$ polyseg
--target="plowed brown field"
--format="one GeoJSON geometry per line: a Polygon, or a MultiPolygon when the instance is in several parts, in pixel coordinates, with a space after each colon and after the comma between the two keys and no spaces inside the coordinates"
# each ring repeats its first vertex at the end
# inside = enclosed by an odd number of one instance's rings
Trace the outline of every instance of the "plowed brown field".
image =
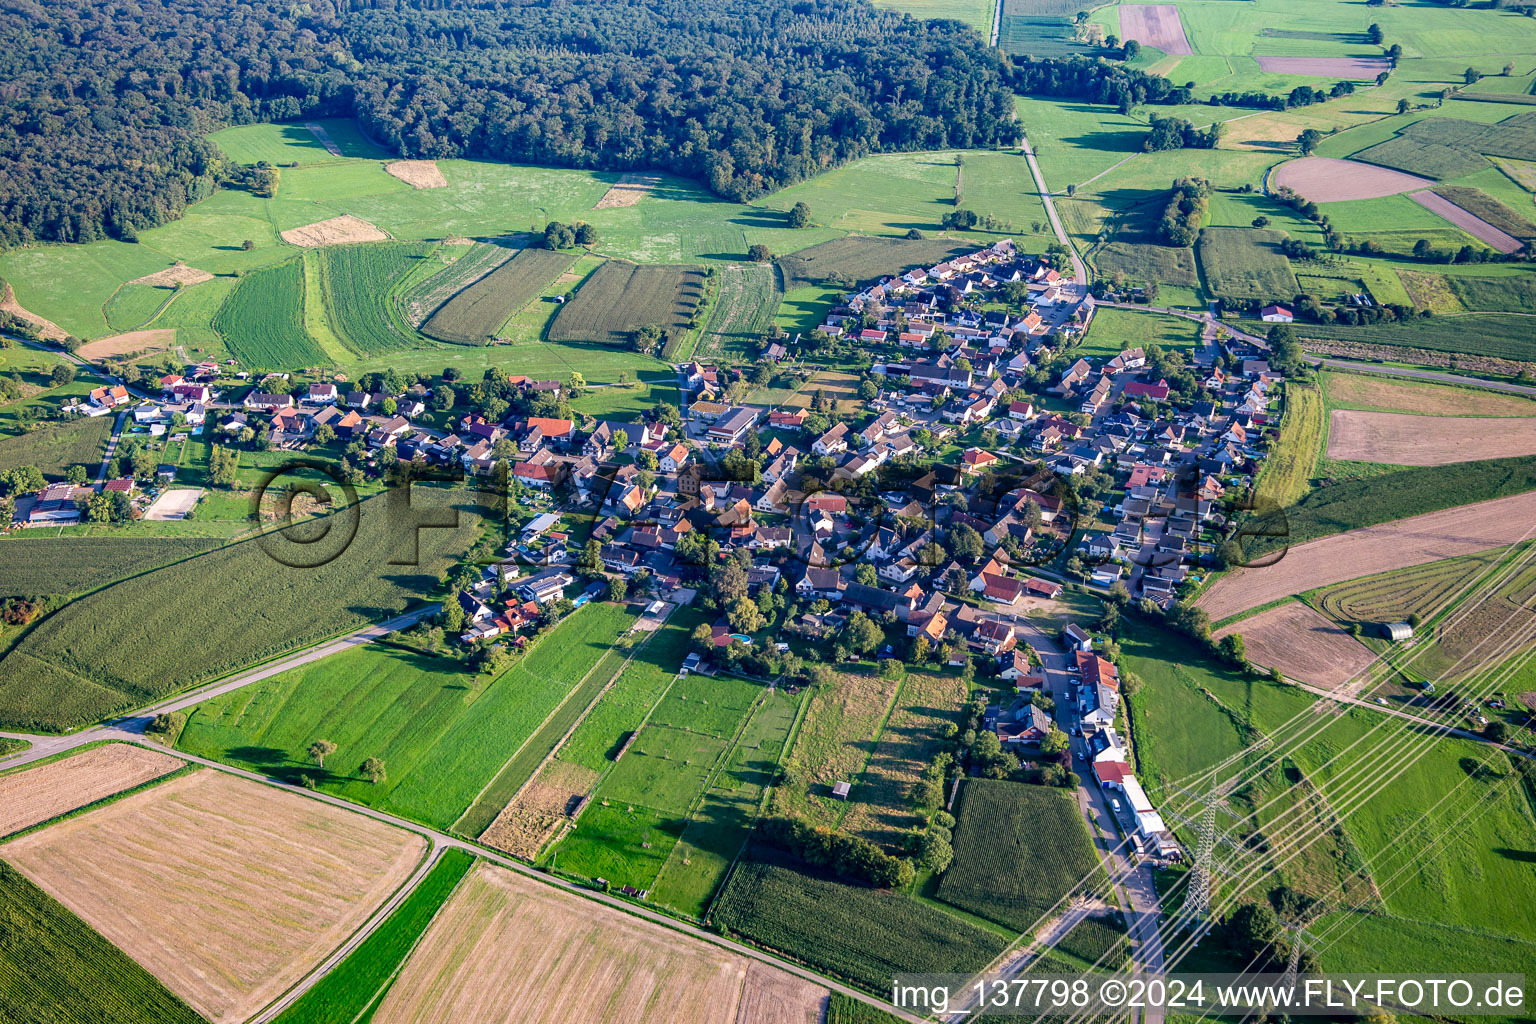
{"type": "Polygon", "coordinates": [[[424,839],[351,812],[206,768],[12,841],[4,847],[5,858],[214,1023],[243,1021],[303,976],[355,929],[407,878],[425,850],[424,839]]]}
{"type": "Polygon", "coordinates": [[[1404,466],[1429,466],[1476,460],[1536,455],[1536,418],[1437,417],[1390,413],[1335,410],[1332,414],[1326,454],[1331,458],[1404,466]]]}
{"type": "Polygon", "coordinates": [[[1156,48],[1170,55],[1189,55],[1193,53],[1180,20],[1177,6],[1170,4],[1125,4],[1120,6],[1122,38],[1135,40],[1142,45],[1156,48]]]}
{"type": "Polygon", "coordinates": [[[1242,634],[1249,661],[1258,666],[1276,668],[1286,676],[1311,684],[1332,689],[1348,683],[1367,668],[1375,659],[1374,653],[1340,626],[1306,605],[1294,600],[1218,631],[1218,639],[1230,633],[1242,634]]]}
{"type": "Polygon", "coordinates": [[[0,777],[0,836],[8,835],[152,780],[180,768],[184,762],[166,754],[129,744],[113,743],[90,749],[66,758],[0,777]]]}
{"type": "Polygon", "coordinates": [[[737,1024],[798,1024],[818,1020],[827,995],[823,989],[765,965],[612,909],[576,898],[502,868],[482,863],[467,877],[425,933],[373,1017],[376,1024],[456,1024],[470,1020],[479,1024],[630,1024],[737,1024]]]}
{"type": "Polygon", "coordinates": [[[1238,569],[1216,581],[1197,601],[1215,621],[1304,591],[1394,569],[1469,554],[1519,541],[1536,531],[1536,491],[1527,493],[1450,509],[1323,538],[1290,549],[1277,563],[1263,567],[1238,569]]]}

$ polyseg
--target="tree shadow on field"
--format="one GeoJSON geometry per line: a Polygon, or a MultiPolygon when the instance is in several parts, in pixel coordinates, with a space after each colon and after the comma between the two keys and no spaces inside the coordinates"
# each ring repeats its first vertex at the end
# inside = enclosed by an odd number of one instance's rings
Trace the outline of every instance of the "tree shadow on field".
{"type": "Polygon", "coordinates": [[[278,781],[294,785],[301,785],[306,775],[317,784],[345,779],[327,767],[323,768],[310,761],[292,759],[286,751],[264,746],[243,746],[229,749],[226,753],[228,759],[246,764],[278,781]]]}
{"type": "Polygon", "coordinates": [[[787,226],[786,215],[782,212],[755,207],[751,207],[730,218],[727,223],[743,227],[772,228],[783,228],[787,226]]]}
{"type": "Polygon", "coordinates": [[[1504,847],[1495,847],[1494,852],[1508,859],[1526,863],[1536,863],[1536,851],[1524,850],[1517,850],[1504,847]]]}

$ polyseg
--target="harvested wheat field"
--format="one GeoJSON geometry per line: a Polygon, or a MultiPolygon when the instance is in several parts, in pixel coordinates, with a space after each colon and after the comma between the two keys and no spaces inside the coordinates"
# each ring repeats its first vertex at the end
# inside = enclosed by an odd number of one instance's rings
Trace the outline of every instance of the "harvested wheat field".
{"type": "Polygon", "coordinates": [[[191,286],[213,279],[214,274],[179,262],[168,268],[139,278],[127,283],[158,287],[174,288],[178,285],[191,286]]]}
{"type": "Polygon", "coordinates": [[[418,189],[444,188],[449,184],[434,160],[400,160],[385,164],[384,168],[386,172],[418,189]]]}
{"type": "Polygon", "coordinates": [[[351,933],[409,876],[427,848],[422,838],[329,805],[213,770],[202,769],[13,841],[3,848],[8,861],[162,981],[170,990],[216,1024],[245,1020],[304,975],[351,933]]]}
{"type": "Polygon", "coordinates": [[[636,206],[660,181],[659,176],[641,173],[629,172],[620,176],[619,180],[601,197],[595,205],[594,209],[603,209],[636,206]]]}
{"type": "Polygon", "coordinates": [[[1536,402],[1520,396],[1424,382],[1395,381],[1384,377],[1362,374],[1329,372],[1323,376],[1325,390],[1331,403],[1362,406],[1371,411],[1408,413],[1428,416],[1515,417],[1536,416],[1536,402]]]}
{"type": "Polygon", "coordinates": [[[1329,458],[1405,466],[1427,466],[1485,459],[1516,457],[1536,454],[1536,418],[1431,417],[1397,413],[1335,410],[1331,413],[1327,452],[1329,458]]]}
{"type": "Polygon", "coordinates": [[[39,329],[42,338],[46,340],[62,340],[67,337],[67,332],[54,323],[27,310],[20,305],[9,282],[4,282],[3,289],[0,293],[0,310],[33,324],[39,329]]]}
{"type": "Polygon", "coordinates": [[[1307,57],[1285,56],[1260,56],[1256,59],[1262,71],[1281,74],[1308,75],[1341,79],[1374,80],[1380,73],[1391,69],[1393,63],[1386,58],[1368,57],[1307,57]]]}
{"type": "Polygon", "coordinates": [[[1436,193],[1427,190],[1410,193],[1409,198],[1421,206],[1443,218],[1501,253],[1507,254],[1519,251],[1523,244],[1520,240],[1436,193]]]}
{"type": "Polygon", "coordinates": [[[1536,491],[1526,493],[1449,509],[1322,538],[1291,548],[1278,562],[1264,567],[1240,568],[1217,580],[1196,602],[1216,621],[1304,591],[1395,569],[1470,554],[1522,540],[1536,530],[1536,491]]]}
{"type": "Polygon", "coordinates": [[[1306,157],[1284,163],[1270,175],[1270,185],[1276,188],[1285,187],[1314,202],[1331,202],[1384,197],[1426,188],[1434,184],[1429,180],[1399,171],[1349,160],[1320,157],[1306,157]]]}
{"type": "Polygon", "coordinates": [[[1245,642],[1249,662],[1259,666],[1276,668],[1286,676],[1317,686],[1335,689],[1353,680],[1375,661],[1374,653],[1340,626],[1310,607],[1297,601],[1291,601],[1220,630],[1214,635],[1219,638],[1235,632],[1241,634],[1245,642]]]}
{"type": "Polygon", "coordinates": [[[540,770],[507,805],[479,838],[488,845],[531,861],[561,827],[574,820],[578,806],[598,781],[599,773],[582,765],[551,759],[540,770]]]}
{"type": "Polygon", "coordinates": [[[166,754],[129,744],[113,743],[89,749],[72,756],[0,777],[0,836],[8,835],[160,777],[181,767],[184,762],[166,754]]]}
{"type": "Polygon", "coordinates": [[[476,1024],[552,1022],[726,1024],[740,1020],[739,1007],[767,998],[786,1004],[773,1019],[799,1024],[818,1020],[826,991],[769,967],[753,973],[749,959],[556,889],[503,868],[481,862],[467,877],[431,924],[372,1017],[374,1024],[472,1021],[476,1024]]]}
{"type": "Polygon", "coordinates": [[[1135,39],[1142,46],[1151,46],[1170,55],[1189,55],[1193,53],[1179,18],[1178,7],[1172,4],[1125,4],[1120,6],[1122,39],[1135,39]]]}
{"type": "Polygon", "coordinates": [[[168,350],[175,346],[175,329],[147,329],[128,332],[94,340],[79,347],[75,354],[86,360],[96,361],[146,355],[168,350]]]}
{"type": "Polygon", "coordinates": [[[303,247],[315,247],[327,245],[379,241],[387,240],[388,236],[372,224],[351,215],[340,216],[281,232],[282,239],[290,244],[303,247]]]}

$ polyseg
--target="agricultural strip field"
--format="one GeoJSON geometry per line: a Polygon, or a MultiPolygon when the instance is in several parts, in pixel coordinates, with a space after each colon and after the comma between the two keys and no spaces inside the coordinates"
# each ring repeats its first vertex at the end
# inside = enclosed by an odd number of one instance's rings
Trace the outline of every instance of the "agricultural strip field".
{"type": "Polygon", "coordinates": [[[91,928],[9,864],[0,861],[0,907],[4,907],[7,942],[0,943],[0,978],[4,978],[4,1006],[7,1019],[22,1022],[112,1022],[116,1024],[204,1024],[203,1018],[169,991],[156,977],[91,928]]]}
{"type": "Polygon", "coordinates": [[[1303,496],[1309,488],[1324,430],[1325,403],[1319,388],[1291,381],[1285,388],[1285,409],[1279,439],[1263,463],[1254,488],[1259,499],[1279,507],[1288,507],[1303,496]]]}
{"type": "Polygon", "coordinates": [[[704,333],[693,355],[696,360],[721,359],[739,361],[750,359],[755,346],[771,329],[783,295],[779,287],[777,270],[769,264],[746,264],[723,267],[718,273],[719,294],[704,333]]]}
{"type": "Polygon", "coordinates": [[[1522,243],[1506,232],[1464,209],[1437,193],[1425,190],[1408,194],[1409,198],[1501,253],[1512,253],[1520,250],[1522,243]]]}
{"type": "Polygon", "coordinates": [[[223,542],[217,539],[200,537],[23,537],[0,542],[0,596],[50,596],[84,592],[139,573],[201,553],[223,542]]]}
{"type": "Polygon", "coordinates": [[[821,284],[834,276],[860,283],[888,275],[898,275],[915,266],[932,266],[954,255],[974,251],[980,246],[947,239],[912,240],[895,238],[878,238],[855,235],[814,245],[779,259],[784,286],[788,290],[821,284]]]}
{"type": "Polygon", "coordinates": [[[1331,414],[1327,448],[1329,458],[1394,465],[1429,466],[1492,458],[1504,458],[1536,454],[1536,418],[1429,417],[1395,413],[1335,410],[1331,414]]]}
{"type": "Polygon", "coordinates": [[[326,247],[318,251],[321,288],[331,327],[351,350],[364,358],[418,345],[421,341],[406,324],[393,299],[392,289],[429,255],[434,247],[431,243],[411,242],[382,245],[347,245],[326,247]]]}
{"type": "Polygon", "coordinates": [[[833,681],[816,690],[789,757],[798,768],[795,781],[782,783],[774,791],[774,809],[780,813],[805,819],[820,826],[835,827],[848,811],[849,804],[832,797],[832,786],[839,781],[853,782],[863,772],[898,695],[899,680],[888,680],[868,671],[839,673],[833,681]]]}
{"type": "Polygon", "coordinates": [[[427,847],[424,839],[357,815],[222,772],[203,769],[6,843],[3,854],[15,867],[139,963],[214,1024],[244,1020],[301,977],[357,927],[410,875],[427,847]]]}
{"type": "Polygon", "coordinates": [[[412,500],[427,513],[452,503],[460,508],[458,527],[421,531],[419,564],[413,568],[387,564],[417,536],[413,522],[394,522],[380,499],[358,503],[356,536],[341,550],[347,510],[329,536],[305,547],[306,557],[335,553],[321,568],[290,569],[274,560],[267,548],[284,552],[283,531],[222,547],[105,587],[60,608],[35,624],[0,660],[0,723],[18,728],[60,730],[90,722],[154,698],[360,626],[394,616],[438,591],[439,576],[473,543],[480,520],[450,491],[417,485],[412,500]],[[217,646],[201,642],[210,635],[220,637],[217,646]]]}
{"type": "Polygon", "coordinates": [[[503,674],[493,678],[470,672],[456,659],[373,643],[214,698],[194,708],[180,739],[181,748],[295,783],[309,775],[318,789],[445,829],[452,825],[609,649],[633,618],[621,606],[593,603],[574,612],[503,674]],[[307,755],[307,746],[319,737],[338,745],[330,765],[321,770],[307,755]],[[382,757],[389,776],[375,785],[357,769],[368,757],[382,757]]]}
{"type": "Polygon", "coordinates": [[[510,259],[456,293],[432,313],[422,324],[422,332],[444,341],[460,344],[483,345],[493,338],[510,317],[536,297],[574,262],[576,254],[542,249],[523,249],[510,259]]]}
{"type": "Polygon", "coordinates": [[[1276,188],[1289,188],[1310,201],[1321,203],[1386,197],[1429,187],[1434,183],[1429,179],[1391,169],[1344,159],[1314,156],[1293,160],[1281,165],[1270,176],[1270,184],[1276,188]]]}
{"type": "Polygon", "coordinates": [[[418,328],[454,296],[517,255],[522,250],[495,242],[485,243],[474,242],[466,244],[443,244],[435,251],[436,258],[446,263],[442,268],[411,287],[403,297],[403,307],[408,321],[418,328]]]}
{"type": "Polygon", "coordinates": [[[1170,55],[1189,55],[1193,52],[1181,23],[1179,8],[1173,4],[1125,4],[1120,7],[1121,39],[1133,39],[1142,45],[1152,47],[1170,55]]]}
{"type": "Polygon", "coordinates": [[[24,466],[35,466],[50,480],[62,479],[70,466],[78,464],[87,466],[93,479],[101,460],[114,420],[111,416],[89,418],[58,424],[45,424],[23,434],[0,438],[0,473],[24,466]]]}
{"type": "Polygon", "coordinates": [[[726,759],[698,802],[653,887],[652,900],[691,916],[702,917],[735,857],[744,846],[778,770],[780,758],[805,695],[791,696],[775,690],[764,692],[726,759]]]}
{"type": "MultiPolygon", "coordinates": [[[[600,877],[646,890],[652,887],[705,793],[728,768],[733,750],[763,700],[763,685],[735,678],[692,675],[675,680],[652,711],[646,722],[598,786],[574,829],[550,854],[561,871],[579,876],[600,877]]],[[[741,783],[754,781],[761,766],[744,762],[736,778],[741,783]]],[[[778,727],[771,727],[755,742],[783,744],[778,727]]],[[[694,883],[679,881],[679,890],[691,897],[694,883]]],[[[787,732],[789,719],[781,715],[783,731],[787,732]]]]}
{"type": "Polygon", "coordinates": [[[926,818],[913,807],[909,794],[934,756],[950,744],[942,738],[944,724],[958,724],[958,712],[968,693],[963,681],[953,676],[909,672],[885,726],[850,794],[851,806],[841,822],[841,831],[854,834],[886,848],[887,852],[895,851],[908,831],[926,827],[926,818]]]}
{"type": "MultiPolygon", "coordinates": [[[[1412,665],[1413,673],[1431,679],[1468,677],[1492,667],[1484,662],[1503,645],[1505,657],[1493,656],[1497,662],[1512,654],[1529,656],[1531,638],[1536,627],[1536,612],[1532,608],[1536,593],[1536,565],[1512,560],[1512,564],[1504,566],[1475,595],[1476,600],[1462,603],[1455,612],[1433,626],[1434,646],[1412,665]]],[[[1528,558],[1529,550],[1520,553],[1528,558]]]]}
{"type": "Polygon", "coordinates": [[[1487,572],[1507,551],[1500,547],[1465,557],[1437,561],[1337,584],[1309,594],[1308,599],[1325,614],[1341,623],[1378,623],[1404,621],[1414,614],[1425,620],[1431,619],[1487,572]]]}
{"type": "Polygon", "coordinates": [[[65,758],[0,776],[0,836],[6,836],[130,789],[176,770],[185,763],[166,754],[129,744],[111,743],[89,749],[65,758]]]}
{"type": "Polygon", "coordinates": [[[1433,191],[1466,212],[1517,238],[1526,239],[1536,237],[1536,224],[1487,193],[1476,187],[1443,184],[1434,187],[1433,191]]]}
{"type": "Polygon", "coordinates": [[[1275,564],[1262,567],[1236,569],[1217,580],[1197,601],[1215,621],[1311,589],[1392,570],[1463,555],[1513,543],[1529,535],[1536,520],[1536,491],[1448,509],[1337,534],[1293,547],[1275,564]]]}
{"type": "Polygon", "coordinates": [[[1086,825],[1071,795],[1058,789],[1008,781],[971,778],[963,780],[956,808],[955,859],[939,881],[937,895],[941,900],[1022,933],[1032,931],[1041,915],[1047,914],[1061,899],[1081,891],[1098,892],[1106,883],[1086,825]]]}
{"type": "Polygon", "coordinates": [[[1374,80],[1380,73],[1391,70],[1392,62],[1385,58],[1369,57],[1313,57],[1257,56],[1256,60],[1261,71],[1275,74],[1317,76],[1337,79],[1374,80]]]}
{"type": "Polygon", "coordinates": [[[1075,10],[1057,0],[1003,0],[998,45],[1010,54],[1026,54],[1038,58],[1067,56],[1076,53],[1089,53],[1095,48],[1078,40],[1073,20],[1075,10]]]}
{"type": "Polygon", "coordinates": [[[1288,261],[1278,248],[1287,236],[1283,232],[1267,229],[1220,227],[1202,228],[1197,246],[1197,253],[1206,282],[1213,293],[1226,298],[1271,300],[1291,298],[1300,290],[1288,261]]]}
{"type": "Polygon", "coordinates": [[[670,333],[687,330],[692,314],[704,296],[704,273],[700,267],[640,265],[612,259],[599,267],[570,300],[562,306],[547,330],[550,341],[591,341],[621,345],[629,343],[631,333],[643,326],[658,326],[670,333]]]}
{"type": "Polygon", "coordinates": [[[328,358],[305,330],[303,306],[304,282],[302,260],[294,259],[275,266],[262,268],[245,274],[214,317],[213,326],[243,366],[258,369],[283,369],[326,364],[328,358]]]}
{"type": "Polygon", "coordinates": [[[802,1024],[819,1019],[826,1000],[825,989],[765,966],[750,965],[746,958],[604,906],[581,900],[501,868],[482,863],[471,872],[429,928],[372,1017],[374,1024],[480,1021],[572,1022],[635,1021],[686,1024],[735,1024],[743,1006],[782,1004],[774,1014],[743,1019],[802,1024]]]}
{"type": "Polygon", "coordinates": [[[1520,396],[1424,382],[1390,380],[1379,375],[1325,372],[1319,376],[1330,409],[1352,409],[1437,416],[1510,417],[1536,416],[1536,402],[1520,396]]]}
{"type": "Polygon", "coordinates": [[[339,1021],[353,1021],[378,999],[427,927],[472,865],[475,857],[464,850],[449,848],[390,916],[334,969],[327,973],[275,1020],[275,1024],[334,1024],[339,1021]]]}
{"type": "MultiPolygon", "coordinates": [[[[1460,353],[1523,361],[1536,361],[1536,338],[1532,335],[1530,317],[1495,314],[1421,318],[1405,322],[1358,327],[1333,325],[1299,324],[1296,333],[1305,340],[1312,340],[1423,349],[1431,352],[1460,353]]],[[[1405,360],[1412,353],[1404,353],[1405,360]]]]}
{"type": "Polygon", "coordinates": [[[1215,635],[1217,639],[1232,633],[1240,634],[1245,642],[1248,660],[1255,665],[1278,670],[1288,677],[1329,689],[1336,689],[1352,681],[1376,660],[1374,653],[1339,625],[1299,601],[1288,602],[1220,630],[1215,635]]]}
{"type": "Polygon", "coordinates": [[[753,843],[733,870],[712,913],[712,924],[873,992],[888,992],[892,976],[901,972],[961,973],[981,968],[1002,950],[1008,940],[996,933],[900,893],[848,883],[779,851],[753,843]]]}

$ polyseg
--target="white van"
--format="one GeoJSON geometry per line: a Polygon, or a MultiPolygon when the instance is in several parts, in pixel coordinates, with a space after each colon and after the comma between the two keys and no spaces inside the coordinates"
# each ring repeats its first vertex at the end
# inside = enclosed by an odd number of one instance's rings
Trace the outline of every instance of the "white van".
{"type": "Polygon", "coordinates": [[[1118,814],[1121,809],[1120,801],[1116,798],[1111,798],[1110,803],[1113,811],[1118,814]]]}

